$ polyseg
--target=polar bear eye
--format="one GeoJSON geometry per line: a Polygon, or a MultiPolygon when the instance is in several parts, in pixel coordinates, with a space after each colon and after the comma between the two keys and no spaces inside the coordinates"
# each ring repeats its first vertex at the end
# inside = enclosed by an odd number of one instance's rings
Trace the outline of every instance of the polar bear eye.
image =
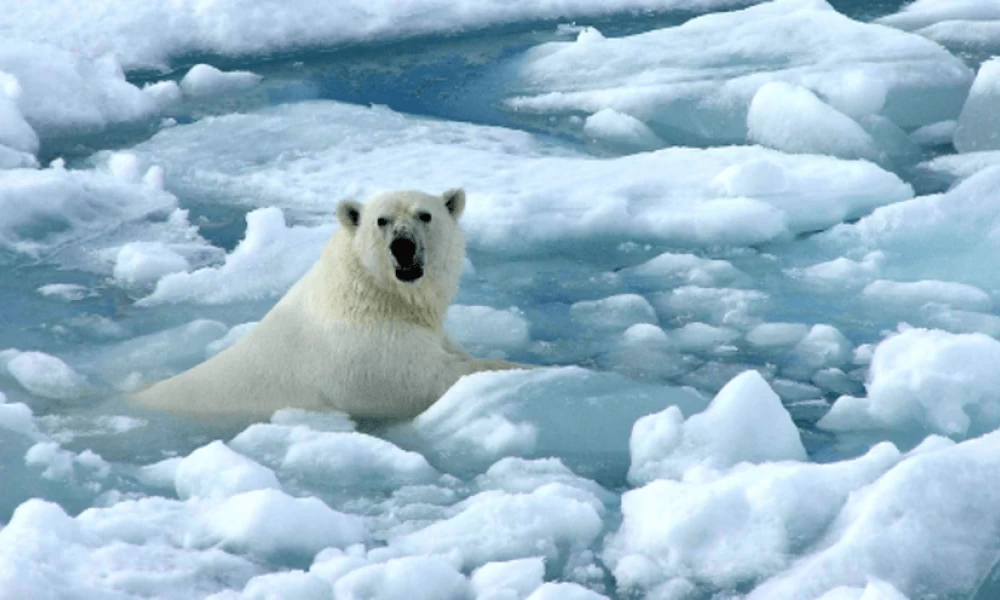
{"type": "Polygon", "coordinates": [[[420,212],[418,215],[419,220],[425,223],[429,223],[432,219],[432,215],[430,213],[426,212],[420,212]]]}
{"type": "Polygon", "coordinates": [[[380,217],[377,219],[377,223],[378,227],[384,227],[388,225],[388,219],[384,217],[380,217]]]}

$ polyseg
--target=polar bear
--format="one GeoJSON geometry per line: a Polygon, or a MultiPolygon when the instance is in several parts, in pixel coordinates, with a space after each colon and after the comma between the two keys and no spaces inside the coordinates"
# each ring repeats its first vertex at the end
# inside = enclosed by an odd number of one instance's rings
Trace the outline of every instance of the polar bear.
{"type": "Polygon", "coordinates": [[[363,205],[353,201],[342,201],[335,212],[341,225],[326,244],[318,261],[245,337],[232,346],[194,368],[138,392],[132,400],[146,407],[196,415],[267,417],[277,409],[292,407],[313,410],[339,410],[359,419],[396,420],[413,418],[434,403],[462,376],[480,371],[531,368],[499,360],[477,360],[466,353],[442,328],[446,311],[457,290],[465,253],[465,237],[457,222],[467,202],[464,191],[456,188],[437,197],[416,191],[395,191],[376,196],[363,205]]]}

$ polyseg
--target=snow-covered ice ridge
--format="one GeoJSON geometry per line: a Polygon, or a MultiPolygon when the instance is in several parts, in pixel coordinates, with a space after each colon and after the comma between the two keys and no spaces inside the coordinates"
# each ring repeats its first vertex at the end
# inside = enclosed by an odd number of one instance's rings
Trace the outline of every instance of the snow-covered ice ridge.
{"type": "Polygon", "coordinates": [[[1000,598],[1000,321],[995,257],[1000,253],[1000,66],[983,54],[1000,14],[991,0],[919,0],[882,16],[846,2],[779,0],[764,3],[662,0],[453,4],[417,0],[386,3],[170,2],[0,2],[0,551],[0,598],[426,599],[971,599],[1000,598]],[[445,328],[475,355],[534,363],[546,369],[468,376],[411,423],[356,423],[343,414],[281,410],[264,423],[194,423],[126,406],[123,393],[190,367],[236,342],[310,266],[336,226],[335,203],[401,187],[437,191],[465,186],[469,257],[445,328]],[[436,80],[461,81],[433,115],[405,112],[410,96],[363,98],[370,81],[351,53],[321,55],[300,50],[389,41],[407,60],[384,66],[419,95],[436,80]],[[448,111],[482,103],[497,107],[488,119],[448,118],[448,111]],[[159,82],[147,73],[193,57],[199,62],[159,82]],[[704,14],[669,26],[654,19],[674,9],[704,14]],[[238,66],[203,63],[212,56],[241,57],[238,66]],[[482,41],[450,35],[477,29],[482,41]]]}

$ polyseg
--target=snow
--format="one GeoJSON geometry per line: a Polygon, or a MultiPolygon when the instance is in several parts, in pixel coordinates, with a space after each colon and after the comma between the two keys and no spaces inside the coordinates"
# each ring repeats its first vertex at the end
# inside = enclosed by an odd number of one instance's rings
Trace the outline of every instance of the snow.
{"type": "Polygon", "coordinates": [[[505,24],[584,17],[596,17],[618,13],[688,9],[707,9],[745,4],[739,0],[586,0],[569,4],[558,0],[528,1],[480,5],[464,5],[460,11],[442,0],[411,0],[374,6],[358,0],[333,6],[300,1],[292,5],[276,0],[246,4],[241,2],[203,5],[195,0],[158,0],[127,7],[111,0],[101,0],[84,8],[71,1],[60,0],[40,6],[25,6],[15,1],[5,2],[0,20],[0,35],[50,43],[89,56],[111,53],[127,68],[165,68],[172,58],[202,54],[216,54],[225,56],[260,55],[313,47],[352,44],[472,30],[505,24]]]}
{"type": "MultiPolygon", "coordinates": [[[[522,113],[558,118],[574,111],[593,113],[609,108],[640,120],[669,143],[735,143],[746,139],[747,110],[757,91],[774,80],[808,89],[834,109],[853,117],[881,114],[905,129],[956,118],[973,76],[968,68],[938,45],[915,35],[854,21],[836,12],[824,0],[776,0],[742,10],[701,16],[676,27],[594,42],[551,42],[532,49],[519,69],[519,84],[506,105],[522,113]],[[915,104],[909,100],[914,96],[933,97],[936,101],[915,104]]],[[[845,128],[829,126],[843,138],[845,128]]],[[[860,133],[852,127],[854,139],[861,139],[860,133]]],[[[815,112],[818,102],[806,102],[815,112]]]]}
{"type": "Polygon", "coordinates": [[[1000,99],[1000,58],[986,61],[981,65],[964,106],[959,116],[954,136],[955,148],[960,152],[1000,150],[1000,112],[997,108],[997,104],[1000,99]]]}
{"type": "Polygon", "coordinates": [[[876,143],[858,123],[843,113],[823,102],[810,90],[783,82],[777,81],[762,85],[751,100],[747,117],[748,138],[752,141],[768,147],[792,153],[825,154],[848,159],[865,159],[877,163],[880,158],[876,143]]]}
{"type": "Polygon", "coordinates": [[[897,13],[883,17],[878,21],[883,24],[914,32],[937,42],[954,51],[979,52],[990,52],[1000,48],[1000,8],[994,2],[983,2],[975,0],[917,0],[906,5],[897,13]]]}

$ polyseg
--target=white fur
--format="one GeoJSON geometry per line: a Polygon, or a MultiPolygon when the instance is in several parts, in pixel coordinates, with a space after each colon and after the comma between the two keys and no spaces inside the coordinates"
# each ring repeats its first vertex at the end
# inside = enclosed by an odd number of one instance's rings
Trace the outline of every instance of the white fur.
{"type": "Polygon", "coordinates": [[[279,408],[292,407],[316,410],[339,410],[360,418],[403,419],[415,417],[442,396],[461,376],[478,371],[526,368],[503,361],[474,360],[442,330],[446,310],[457,289],[464,256],[464,236],[456,221],[464,208],[465,193],[456,189],[437,197],[413,191],[384,193],[364,205],[343,201],[337,211],[342,225],[327,244],[318,262],[267,314],[253,330],[233,346],[188,371],[158,383],[134,395],[137,402],[148,407],[195,414],[266,417],[279,408]],[[388,241],[403,231],[424,250],[424,275],[412,284],[398,281],[388,241]],[[422,211],[431,214],[431,222],[423,222],[417,217],[422,211]],[[391,225],[379,227],[377,220],[381,216],[391,220],[391,225]]]}

